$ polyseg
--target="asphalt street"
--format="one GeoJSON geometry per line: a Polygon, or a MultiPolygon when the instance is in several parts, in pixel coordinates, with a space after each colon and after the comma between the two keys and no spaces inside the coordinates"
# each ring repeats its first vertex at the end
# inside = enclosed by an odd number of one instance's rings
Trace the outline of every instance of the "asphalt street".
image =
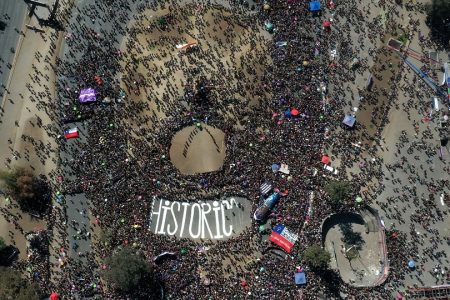
{"type": "MultiPolygon", "coordinates": [[[[92,251],[90,238],[89,209],[89,203],[84,193],[79,194],[69,195],[67,194],[64,196],[67,207],[67,232],[70,243],[69,257],[76,259],[82,258],[77,253],[85,253],[89,251],[92,251]]],[[[86,143],[86,138],[85,134],[87,131],[85,127],[82,123],[68,124],[72,128],[76,126],[79,130],[80,134],[79,142],[86,143]]],[[[70,150],[62,151],[60,155],[63,161],[69,161],[74,158],[70,150]]],[[[76,179],[75,175],[71,174],[70,170],[66,169],[64,173],[64,178],[71,181],[76,179]]],[[[70,147],[78,148],[75,143],[75,139],[66,141],[67,149],[70,147]]]]}
{"type": "Polygon", "coordinates": [[[11,50],[11,48],[16,49],[19,40],[20,34],[19,34],[27,13],[27,6],[23,0],[2,0],[0,3],[0,22],[6,22],[6,27],[4,31],[0,31],[0,82],[0,106],[2,106],[4,88],[2,85],[6,86],[10,73],[10,68],[8,68],[8,64],[12,64],[14,58],[14,54],[11,50]]]}

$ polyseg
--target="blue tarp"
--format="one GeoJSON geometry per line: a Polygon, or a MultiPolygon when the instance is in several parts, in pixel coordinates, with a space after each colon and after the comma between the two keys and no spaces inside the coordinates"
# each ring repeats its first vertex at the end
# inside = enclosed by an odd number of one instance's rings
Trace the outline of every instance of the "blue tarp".
{"type": "Polygon", "coordinates": [[[315,11],[319,11],[321,9],[321,5],[319,1],[311,1],[310,4],[310,11],[314,12],[315,11]]]}
{"type": "Polygon", "coordinates": [[[296,272],[294,277],[295,281],[295,284],[299,285],[306,284],[306,276],[304,272],[298,272],[297,273],[296,272]]]}
{"type": "Polygon", "coordinates": [[[268,32],[272,32],[274,28],[274,25],[272,23],[268,22],[266,22],[265,25],[265,27],[268,32]]]}
{"type": "Polygon", "coordinates": [[[57,195],[55,200],[57,203],[61,203],[63,199],[63,196],[61,195],[57,195]]]}
{"type": "Polygon", "coordinates": [[[288,118],[292,117],[291,111],[290,110],[286,110],[284,113],[285,117],[288,118]]]}
{"type": "Polygon", "coordinates": [[[279,171],[280,167],[280,165],[275,163],[271,166],[273,172],[275,172],[279,171]]]}
{"type": "Polygon", "coordinates": [[[353,116],[349,115],[346,115],[343,121],[344,124],[350,127],[353,127],[356,121],[356,120],[353,116]]]}

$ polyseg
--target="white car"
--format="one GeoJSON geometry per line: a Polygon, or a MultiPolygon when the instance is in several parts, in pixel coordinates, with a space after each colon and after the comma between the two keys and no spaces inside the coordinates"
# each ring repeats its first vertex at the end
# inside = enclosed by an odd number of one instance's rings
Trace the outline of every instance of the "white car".
{"type": "Polygon", "coordinates": [[[439,110],[439,101],[437,97],[432,97],[432,106],[437,113],[439,110]]]}
{"type": "Polygon", "coordinates": [[[337,175],[339,173],[338,170],[328,165],[324,165],[324,169],[330,172],[335,175],[337,175]]]}

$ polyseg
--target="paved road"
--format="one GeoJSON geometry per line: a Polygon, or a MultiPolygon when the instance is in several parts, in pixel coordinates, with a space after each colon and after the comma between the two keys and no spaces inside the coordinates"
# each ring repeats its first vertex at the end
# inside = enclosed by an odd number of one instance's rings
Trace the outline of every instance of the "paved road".
{"type": "MultiPolygon", "coordinates": [[[[65,195],[65,200],[67,211],[67,226],[68,239],[70,243],[69,257],[76,259],[80,258],[77,253],[82,252],[92,251],[89,234],[90,236],[91,233],[89,225],[89,207],[88,200],[83,192],[82,194],[69,195],[65,195]],[[73,246],[74,242],[77,245],[75,249],[73,246]]],[[[80,139],[66,140],[67,150],[71,146],[78,150],[76,142],[86,143],[86,136],[87,130],[82,123],[73,123],[68,127],[78,127],[80,134],[80,139]]],[[[72,151],[66,150],[68,151],[61,151],[60,156],[63,161],[71,161],[74,157],[72,151]]],[[[74,180],[77,178],[72,173],[70,169],[65,167],[64,178],[70,180],[74,180]]]]}
{"type": "MultiPolygon", "coordinates": [[[[12,63],[15,54],[10,51],[11,48],[16,49],[20,35],[15,29],[21,30],[27,11],[27,6],[23,0],[2,0],[0,3],[0,21],[6,22],[7,25],[4,31],[0,31],[0,58],[3,60],[0,60],[0,84],[6,85],[10,74],[10,70],[7,66],[8,63],[12,63]]],[[[0,85],[0,95],[4,94],[4,88],[0,85]]],[[[0,107],[2,104],[2,96],[0,96],[0,107]]]]}
{"type": "Polygon", "coordinates": [[[75,209],[71,209],[67,211],[68,224],[69,224],[68,233],[68,237],[70,244],[69,257],[76,259],[78,258],[83,259],[77,253],[84,253],[92,251],[91,245],[90,234],[89,213],[88,200],[84,193],[71,196],[66,196],[65,200],[73,205],[75,209]]]}

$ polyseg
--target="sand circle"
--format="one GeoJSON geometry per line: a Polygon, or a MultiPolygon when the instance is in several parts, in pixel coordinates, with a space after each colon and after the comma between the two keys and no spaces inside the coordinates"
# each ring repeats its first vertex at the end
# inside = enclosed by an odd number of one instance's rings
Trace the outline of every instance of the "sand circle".
{"type": "Polygon", "coordinates": [[[176,133],[172,139],[170,150],[170,160],[179,171],[185,175],[190,175],[215,171],[219,170],[223,165],[226,152],[225,139],[225,135],[223,131],[217,128],[201,123],[200,126],[192,126],[186,127],[176,133]]]}

